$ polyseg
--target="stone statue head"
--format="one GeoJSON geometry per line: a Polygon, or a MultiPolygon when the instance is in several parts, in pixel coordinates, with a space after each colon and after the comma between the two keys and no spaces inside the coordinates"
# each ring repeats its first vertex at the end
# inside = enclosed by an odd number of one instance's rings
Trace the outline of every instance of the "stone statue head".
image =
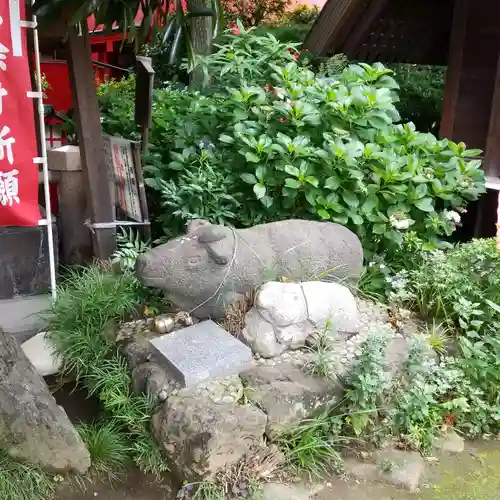
{"type": "Polygon", "coordinates": [[[232,238],[226,238],[232,231],[221,226],[214,226],[209,222],[201,220],[194,220],[189,225],[186,234],[171,240],[145,253],[138,258],[136,266],[137,275],[145,285],[162,289],[166,296],[182,308],[182,297],[208,296],[215,291],[226,270],[230,260],[233,243],[232,238]]]}

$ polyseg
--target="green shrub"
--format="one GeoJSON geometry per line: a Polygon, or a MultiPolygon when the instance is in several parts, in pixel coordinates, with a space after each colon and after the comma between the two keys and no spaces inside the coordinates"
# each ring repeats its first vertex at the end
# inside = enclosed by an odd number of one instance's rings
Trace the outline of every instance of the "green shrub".
{"type": "Polygon", "coordinates": [[[124,433],[122,428],[112,421],[97,421],[90,424],[80,424],[77,429],[90,454],[92,467],[95,472],[100,475],[106,475],[110,480],[118,478],[117,474],[124,471],[131,463],[131,446],[128,440],[128,436],[124,433]]]}
{"type": "Polygon", "coordinates": [[[311,6],[304,4],[298,4],[292,9],[288,10],[282,18],[281,24],[298,25],[306,25],[310,26],[316,20],[320,13],[320,9],[317,5],[311,6]]]}
{"type": "Polygon", "coordinates": [[[500,340],[498,336],[500,325],[500,256],[493,238],[462,244],[443,252],[439,251],[425,256],[419,266],[391,279],[397,284],[392,294],[392,300],[415,309],[425,316],[439,319],[449,328],[453,328],[459,335],[457,339],[458,356],[448,364],[459,373],[451,393],[457,398],[463,398],[464,407],[453,414],[458,426],[471,435],[476,435],[483,432],[498,432],[500,419],[500,340]]]}
{"type": "Polygon", "coordinates": [[[135,140],[139,140],[140,136],[137,128],[135,124],[134,113],[135,87],[135,76],[130,76],[121,80],[111,80],[100,85],[97,92],[102,118],[101,120],[104,133],[111,135],[123,136],[135,140]]]}
{"type": "Polygon", "coordinates": [[[304,42],[306,37],[310,30],[310,26],[303,24],[296,24],[292,25],[264,26],[258,27],[255,32],[256,35],[264,36],[268,33],[274,36],[278,40],[283,43],[300,43],[304,42]]]}
{"type": "Polygon", "coordinates": [[[141,288],[137,279],[132,273],[127,272],[117,275],[102,269],[97,263],[90,267],[71,271],[66,279],[58,288],[58,293],[48,325],[48,331],[57,351],[64,360],[64,372],[86,386],[90,394],[94,395],[100,399],[115,429],[121,429],[133,444],[132,455],[138,466],[144,471],[158,475],[167,469],[160,452],[149,432],[149,422],[155,408],[153,402],[144,396],[131,393],[131,383],[129,370],[124,359],[119,355],[115,339],[115,324],[133,314],[141,304],[141,288]]]}
{"type": "Polygon", "coordinates": [[[407,64],[394,64],[389,67],[395,71],[394,77],[400,86],[400,101],[397,106],[403,122],[413,121],[418,129],[435,133],[439,132],[444,95],[444,88],[446,68],[441,66],[434,66],[407,64]]]}
{"type": "MultiPolygon", "coordinates": [[[[447,140],[438,140],[430,134],[418,132],[412,123],[399,124],[397,85],[390,70],[380,65],[349,65],[335,78],[325,81],[317,77],[330,71],[324,68],[316,74],[297,62],[298,45],[281,42],[271,35],[257,36],[254,31],[242,29],[241,35],[227,35],[214,54],[200,60],[209,87],[203,92],[172,88],[155,91],[150,154],[145,169],[155,230],[169,237],[181,233],[187,220],[200,217],[241,227],[293,217],[335,221],[351,228],[360,236],[368,256],[378,253],[394,258],[409,231],[415,234],[422,249],[432,249],[453,232],[457,223],[453,214],[484,191],[484,179],[479,160],[471,160],[478,152],[447,140]]],[[[122,135],[136,137],[134,127],[119,125],[124,121],[132,122],[132,106],[127,82],[109,84],[101,91],[103,103],[122,84],[128,89],[114,104],[107,104],[104,125],[107,131],[121,130],[122,135]]],[[[345,65],[345,61],[335,60],[336,72],[345,65]]]]}
{"type": "Polygon", "coordinates": [[[463,244],[459,244],[448,250],[426,254],[420,266],[402,276],[405,286],[395,297],[421,312],[424,316],[448,319],[460,328],[460,318],[467,314],[468,307],[458,307],[462,302],[479,303],[483,317],[498,320],[498,313],[487,304],[487,300],[500,305],[500,253],[496,248],[496,241],[492,239],[479,239],[463,244]]]}
{"type": "Polygon", "coordinates": [[[162,217],[164,226],[175,233],[191,218],[202,217],[241,226],[294,217],[336,221],[357,231],[367,251],[393,253],[401,247],[404,233],[411,227],[429,248],[453,232],[456,224],[449,211],[461,207],[485,190],[479,161],[467,159],[478,151],[469,151],[462,145],[417,132],[412,124],[398,125],[396,85],[390,71],[379,64],[348,66],[337,79],[328,83],[316,78],[314,73],[292,60],[296,47],[283,44],[269,36],[259,38],[249,31],[234,37],[203,63],[206,73],[213,76],[210,95],[173,90],[159,93],[156,100],[150,164],[147,170],[147,184],[161,193],[166,211],[162,217]]]}
{"type": "Polygon", "coordinates": [[[277,443],[284,452],[288,467],[296,474],[304,472],[315,478],[320,478],[334,471],[339,471],[342,467],[342,461],[339,449],[348,440],[340,436],[342,425],[342,419],[329,412],[331,411],[326,411],[314,418],[306,420],[284,433],[277,438],[277,443]]]}
{"type": "Polygon", "coordinates": [[[50,498],[55,489],[55,482],[53,478],[31,464],[17,462],[10,458],[6,452],[0,449],[0,498],[3,500],[46,500],[50,498]]]}

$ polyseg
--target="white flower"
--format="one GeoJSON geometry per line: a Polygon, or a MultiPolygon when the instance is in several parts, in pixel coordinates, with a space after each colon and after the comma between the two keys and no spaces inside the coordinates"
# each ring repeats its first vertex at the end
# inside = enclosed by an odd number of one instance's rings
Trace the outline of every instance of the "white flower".
{"type": "Polygon", "coordinates": [[[402,215],[398,216],[394,214],[389,217],[389,221],[392,227],[396,228],[394,229],[404,230],[408,229],[410,226],[414,224],[414,220],[407,218],[403,218],[406,216],[402,215]]]}
{"type": "Polygon", "coordinates": [[[461,220],[460,214],[455,211],[446,211],[444,217],[445,215],[445,219],[454,223],[455,224],[459,224],[461,220]]]}

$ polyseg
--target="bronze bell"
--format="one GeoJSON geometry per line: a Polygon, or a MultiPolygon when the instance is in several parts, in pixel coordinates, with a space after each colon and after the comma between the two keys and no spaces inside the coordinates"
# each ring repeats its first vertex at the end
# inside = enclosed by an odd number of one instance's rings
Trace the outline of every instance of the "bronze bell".
{"type": "Polygon", "coordinates": [[[157,333],[163,334],[171,332],[175,326],[175,321],[173,317],[166,315],[155,317],[154,321],[153,328],[157,333]]]}

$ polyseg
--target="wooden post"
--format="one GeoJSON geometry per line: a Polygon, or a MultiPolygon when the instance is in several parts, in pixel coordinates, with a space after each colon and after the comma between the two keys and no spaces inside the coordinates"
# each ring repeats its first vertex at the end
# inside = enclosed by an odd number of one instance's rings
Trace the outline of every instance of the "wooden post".
{"type": "Polygon", "coordinates": [[[151,58],[148,57],[136,56],[136,82],[135,105],[135,123],[141,127],[141,149],[142,153],[146,153],[148,148],[149,136],[149,129],[151,125],[152,113],[152,95],[154,83],[154,71],[151,64],[151,58]]]}
{"type": "Polygon", "coordinates": [[[497,177],[500,177],[500,56],[497,63],[497,70],[495,80],[495,85],[491,110],[488,134],[486,142],[486,146],[484,168],[486,175],[497,177]]]}
{"type": "Polygon", "coordinates": [[[111,227],[93,229],[94,252],[97,257],[104,260],[110,258],[116,247],[116,228],[112,226],[114,217],[102,139],[99,109],[94,81],[92,63],[87,24],[82,22],[81,33],[74,27],[68,27],[68,38],[69,58],[68,63],[74,106],[77,111],[76,115],[77,135],[80,150],[86,188],[91,223],[109,223],[111,227]]]}

